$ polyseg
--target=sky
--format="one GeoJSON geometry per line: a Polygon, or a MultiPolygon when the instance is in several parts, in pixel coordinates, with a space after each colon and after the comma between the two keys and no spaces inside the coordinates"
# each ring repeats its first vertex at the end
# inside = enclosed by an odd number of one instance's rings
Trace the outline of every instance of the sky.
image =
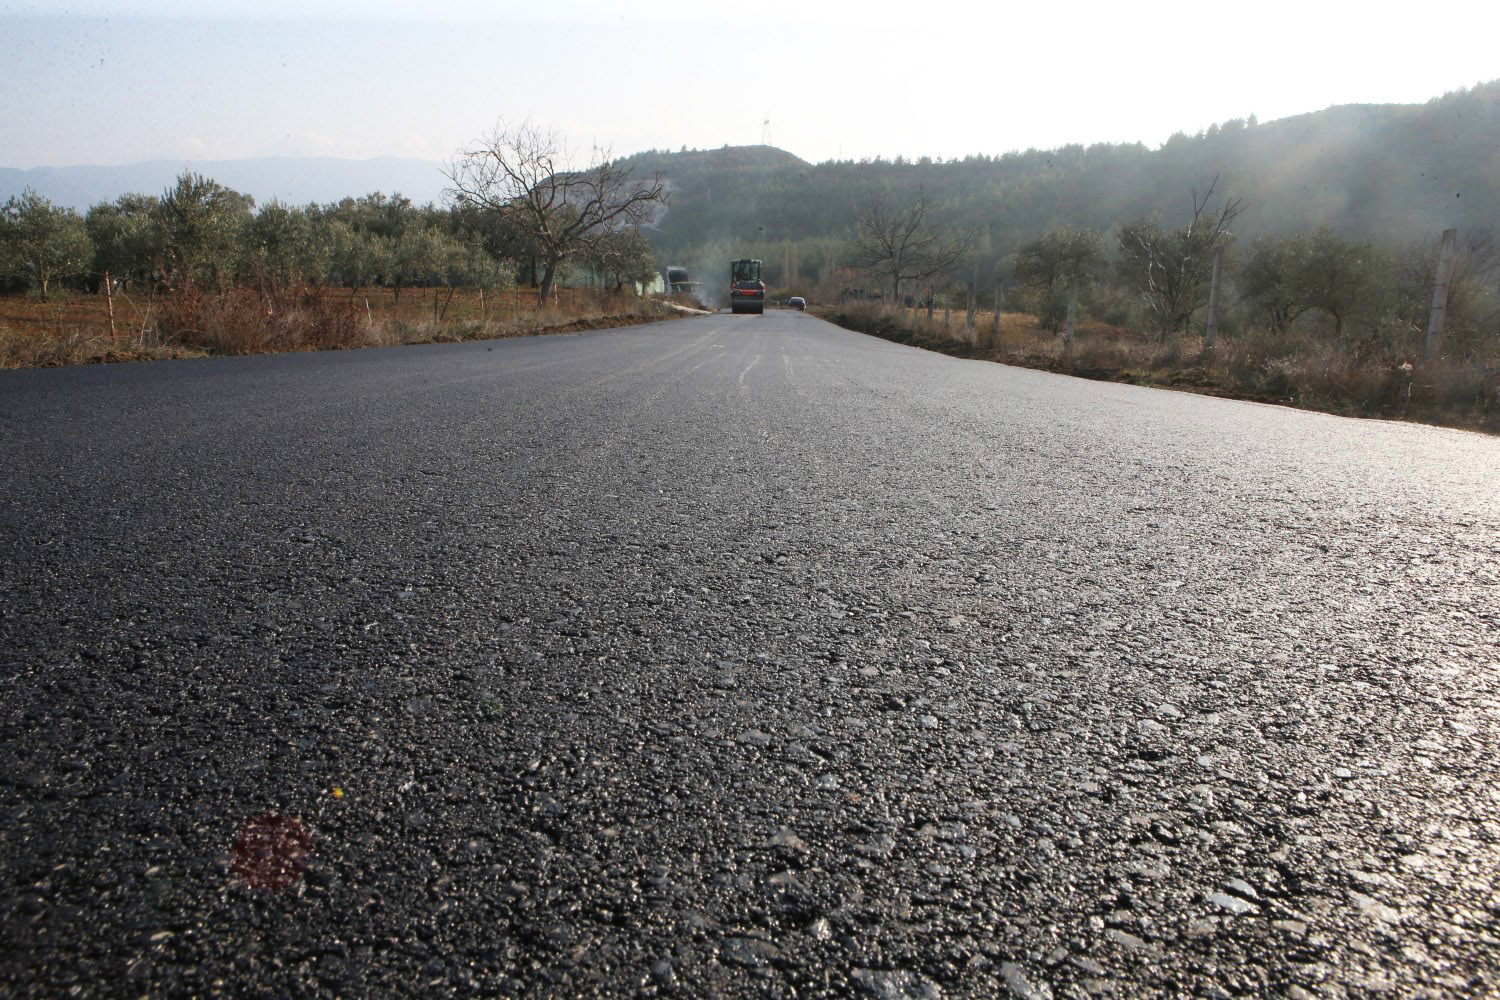
{"type": "Polygon", "coordinates": [[[0,0],[0,167],[111,165],[158,159],[220,160],[283,155],[359,158],[402,156],[444,161],[503,119],[553,126],[581,150],[596,144],[620,156],[645,149],[772,143],[807,160],[942,157],[1101,142],[1142,142],[1154,149],[1172,135],[1255,114],[1263,122],[1346,103],[1417,103],[1500,76],[1500,3],[1460,0],[1392,15],[1381,4],[1333,2],[1004,4],[924,0],[920,3],[662,2],[641,5],[574,0],[555,12],[544,3],[243,0],[0,0]]]}

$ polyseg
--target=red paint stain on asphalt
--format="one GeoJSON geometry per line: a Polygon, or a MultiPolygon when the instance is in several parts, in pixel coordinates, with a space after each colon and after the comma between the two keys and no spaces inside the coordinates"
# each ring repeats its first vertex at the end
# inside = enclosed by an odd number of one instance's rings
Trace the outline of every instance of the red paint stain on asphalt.
{"type": "Polygon", "coordinates": [[[298,819],[269,811],[242,824],[235,836],[232,848],[232,867],[248,886],[261,891],[279,892],[292,884],[301,876],[311,852],[312,838],[308,830],[298,819]]]}

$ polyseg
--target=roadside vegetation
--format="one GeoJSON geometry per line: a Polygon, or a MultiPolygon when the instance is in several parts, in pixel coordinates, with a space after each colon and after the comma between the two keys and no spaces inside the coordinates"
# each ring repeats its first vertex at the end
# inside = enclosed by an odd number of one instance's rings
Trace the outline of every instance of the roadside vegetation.
{"type": "Polygon", "coordinates": [[[577,166],[557,135],[530,125],[496,130],[458,155],[449,173],[454,185],[448,207],[417,206],[401,196],[377,193],[324,205],[288,206],[274,200],[257,208],[252,198],[196,174],[185,174],[159,196],[128,194],[79,214],[29,190],[0,206],[0,366],[14,367],[95,361],[344,348],[505,336],[643,321],[675,315],[670,306],[645,294],[658,277],[652,247],[639,229],[666,200],[661,178],[638,179],[599,149],[577,166]]]}
{"type": "Polygon", "coordinates": [[[1486,357],[1473,360],[1447,355],[1430,360],[1422,356],[1419,338],[1413,337],[1405,350],[1392,351],[1374,344],[1338,341],[1297,331],[1281,334],[1260,327],[1223,340],[1208,350],[1197,335],[1178,335],[1166,339],[1093,320],[1077,324],[1072,352],[1036,313],[1002,311],[998,336],[991,333],[994,312],[987,309],[977,312],[977,337],[969,338],[960,313],[944,328],[941,311],[930,321],[925,313],[865,302],[852,302],[811,308],[815,314],[850,329],[939,352],[1096,379],[1162,387],[1354,416],[1405,420],[1500,433],[1500,353],[1490,348],[1486,357]]]}
{"type": "Polygon", "coordinates": [[[856,217],[844,257],[856,263],[819,288],[823,316],[854,329],[947,352],[1104,379],[1164,386],[1359,416],[1395,418],[1500,432],[1500,245],[1490,227],[1446,231],[1439,239],[1392,243],[1344,238],[1330,228],[1239,243],[1236,229],[1249,209],[1243,199],[1218,194],[1218,177],[1185,193],[1177,213],[1161,212],[1118,223],[1104,231],[1061,227],[1026,238],[998,263],[981,246],[973,231],[934,221],[943,215],[920,188],[903,210],[882,199],[856,217]],[[988,288],[978,280],[986,264],[996,277],[988,288]]]}
{"type": "Polygon", "coordinates": [[[99,294],[64,291],[45,301],[34,295],[0,297],[0,369],[87,363],[182,358],[495,339],[630,325],[676,317],[681,313],[662,298],[587,287],[559,287],[546,307],[538,303],[533,289],[513,288],[500,293],[465,287],[442,293],[435,319],[430,288],[396,302],[378,289],[351,302],[346,291],[310,286],[291,286],[264,289],[244,288],[151,298],[123,292],[114,295],[114,334],[105,301],[99,294]]]}

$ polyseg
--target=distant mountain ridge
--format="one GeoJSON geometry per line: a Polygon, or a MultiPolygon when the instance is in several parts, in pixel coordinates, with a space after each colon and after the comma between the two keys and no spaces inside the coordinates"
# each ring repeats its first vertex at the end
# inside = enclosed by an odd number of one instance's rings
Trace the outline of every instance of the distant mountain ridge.
{"type": "Polygon", "coordinates": [[[0,168],[0,201],[31,188],[55,203],[83,212],[96,203],[111,201],[126,193],[161,194],[184,172],[195,172],[252,197],[259,206],[275,198],[286,204],[328,203],[377,191],[402,194],[417,204],[440,203],[445,182],[440,162],[392,156],[358,160],[328,157],[271,157],[239,160],[157,160],[118,166],[68,166],[25,169],[0,168]]]}

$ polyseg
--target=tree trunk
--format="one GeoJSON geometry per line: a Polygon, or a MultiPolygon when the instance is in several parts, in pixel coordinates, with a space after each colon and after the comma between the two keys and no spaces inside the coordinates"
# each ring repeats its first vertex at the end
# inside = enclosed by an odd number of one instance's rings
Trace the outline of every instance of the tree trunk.
{"type": "Polygon", "coordinates": [[[552,291],[558,261],[550,258],[546,261],[539,291],[539,305],[545,306],[552,291]]]}

